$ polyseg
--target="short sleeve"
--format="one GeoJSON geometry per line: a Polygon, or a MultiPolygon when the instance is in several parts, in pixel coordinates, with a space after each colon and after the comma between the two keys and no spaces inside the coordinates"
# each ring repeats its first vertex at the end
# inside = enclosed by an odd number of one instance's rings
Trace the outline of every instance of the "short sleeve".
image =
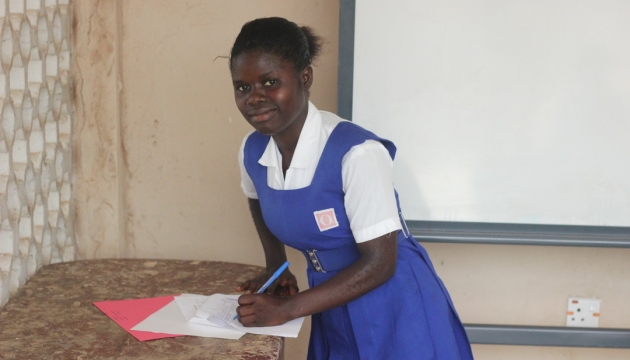
{"type": "Polygon", "coordinates": [[[364,143],[354,146],[344,157],[342,161],[342,169],[343,189],[345,194],[344,201],[346,211],[355,240],[359,243],[371,240],[402,228],[398,214],[398,208],[396,203],[393,182],[393,162],[387,150],[379,141],[369,140],[364,143]]]}
{"type": "Polygon", "coordinates": [[[246,170],[244,164],[244,150],[245,144],[249,136],[248,134],[244,139],[239,150],[238,159],[240,171],[241,179],[241,187],[245,195],[249,198],[254,199],[258,199],[258,196],[254,184],[246,170]]]}

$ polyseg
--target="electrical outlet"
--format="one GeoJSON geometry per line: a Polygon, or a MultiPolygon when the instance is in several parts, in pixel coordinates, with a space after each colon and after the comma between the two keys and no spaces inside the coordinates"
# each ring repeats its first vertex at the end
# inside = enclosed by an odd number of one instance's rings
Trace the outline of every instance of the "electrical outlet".
{"type": "Polygon", "coordinates": [[[601,299],[594,299],[571,297],[568,300],[566,327],[598,327],[600,314],[600,309],[601,299]]]}

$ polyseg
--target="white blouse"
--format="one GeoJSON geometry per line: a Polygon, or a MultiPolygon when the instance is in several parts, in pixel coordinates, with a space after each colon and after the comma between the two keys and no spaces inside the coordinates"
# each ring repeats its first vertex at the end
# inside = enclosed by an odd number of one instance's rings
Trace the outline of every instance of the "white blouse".
{"type": "MultiPolygon", "coordinates": [[[[368,241],[393,231],[401,229],[394,193],[393,180],[393,162],[386,148],[379,141],[369,140],[351,148],[342,160],[342,177],[346,214],[349,219],[352,232],[357,243],[368,241]]],[[[329,136],[338,123],[344,120],[332,113],[318,110],[313,104],[309,102],[308,114],[289,168],[286,173],[286,179],[282,173],[282,156],[272,137],[258,162],[267,168],[267,185],[276,190],[291,190],[307,187],[311,183],[320,158],[329,136]]],[[[241,174],[241,186],[246,196],[253,199],[258,198],[254,185],[244,166],[244,146],[249,134],[243,140],[239,153],[239,162],[241,174]]]]}

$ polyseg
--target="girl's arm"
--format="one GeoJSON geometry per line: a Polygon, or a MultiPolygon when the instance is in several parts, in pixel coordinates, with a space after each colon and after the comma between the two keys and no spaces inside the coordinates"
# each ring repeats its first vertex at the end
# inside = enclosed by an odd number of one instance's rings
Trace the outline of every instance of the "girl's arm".
{"type": "Polygon", "coordinates": [[[365,294],[384,283],[394,275],[396,267],[397,251],[397,230],[367,242],[357,244],[360,256],[356,262],[341,271],[329,280],[313,288],[291,297],[276,297],[265,294],[242,295],[239,299],[239,307],[237,311],[241,323],[246,326],[270,326],[282,324],[293,319],[318,313],[347,303],[365,294]]]}
{"type": "MultiPolygon", "coordinates": [[[[260,200],[248,198],[250,211],[264,251],[266,262],[266,271],[257,277],[249,280],[237,287],[237,291],[244,291],[247,293],[255,293],[287,259],[284,244],[279,241],[271,232],[266,225],[264,221],[259,201],[260,200]]],[[[297,279],[287,268],[276,282],[269,287],[266,292],[279,295],[293,295],[298,292],[297,279]]]]}

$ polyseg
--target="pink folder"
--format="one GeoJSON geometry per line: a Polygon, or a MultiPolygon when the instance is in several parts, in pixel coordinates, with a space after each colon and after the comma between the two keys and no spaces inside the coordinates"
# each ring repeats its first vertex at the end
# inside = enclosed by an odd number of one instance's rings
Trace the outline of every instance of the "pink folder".
{"type": "Polygon", "coordinates": [[[149,316],[174,300],[174,296],[165,296],[161,297],[124,300],[94,302],[93,304],[130,334],[140,341],[144,341],[165,338],[177,337],[182,335],[178,335],[132,330],[131,329],[149,316]]]}

